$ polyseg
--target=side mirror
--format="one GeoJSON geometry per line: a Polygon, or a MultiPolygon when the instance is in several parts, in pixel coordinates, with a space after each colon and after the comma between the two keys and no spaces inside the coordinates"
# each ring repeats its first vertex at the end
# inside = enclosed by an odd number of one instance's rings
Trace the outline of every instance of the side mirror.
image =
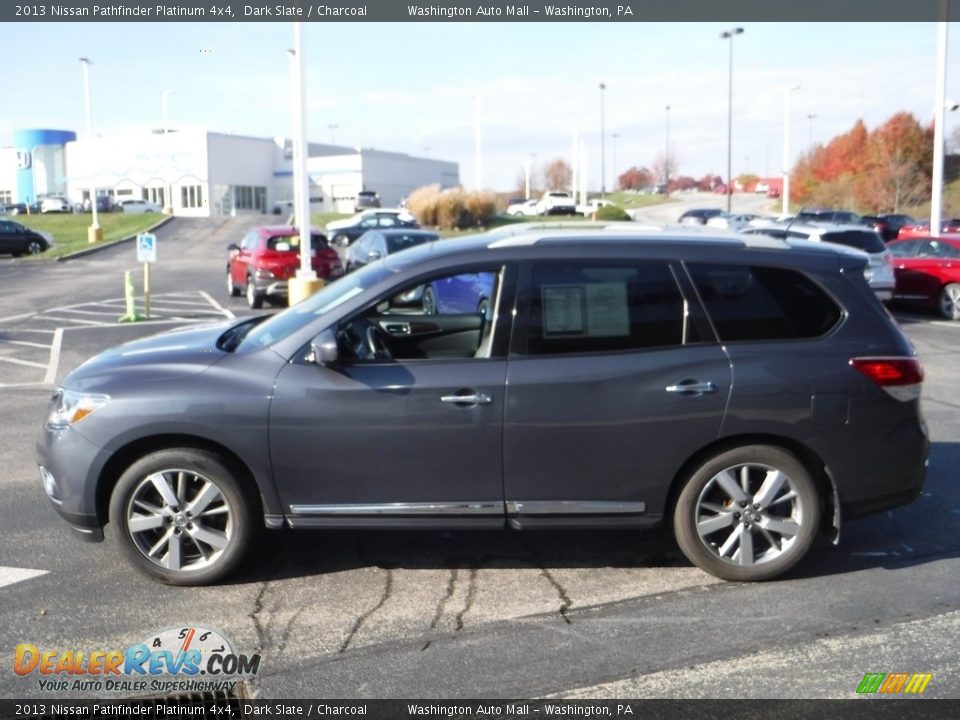
{"type": "Polygon", "coordinates": [[[226,250],[233,252],[239,252],[240,248],[239,247],[236,243],[232,243],[227,246],[226,250]]]}
{"type": "Polygon", "coordinates": [[[381,258],[381,253],[375,250],[373,250],[368,253],[368,258],[372,260],[376,260],[381,258]]]}
{"type": "Polygon", "coordinates": [[[320,333],[311,341],[310,346],[312,357],[312,361],[316,364],[323,366],[331,365],[336,363],[338,359],[338,345],[336,333],[333,329],[328,328],[320,333]]]}

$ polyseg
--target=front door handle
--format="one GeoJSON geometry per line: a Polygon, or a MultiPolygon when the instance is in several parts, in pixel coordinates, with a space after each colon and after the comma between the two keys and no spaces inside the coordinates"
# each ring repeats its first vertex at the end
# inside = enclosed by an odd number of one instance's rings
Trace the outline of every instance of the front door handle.
{"type": "Polygon", "coordinates": [[[667,386],[664,390],[669,393],[677,393],[685,395],[700,395],[708,393],[715,393],[718,389],[714,383],[709,381],[703,382],[692,379],[687,379],[676,384],[667,386]]]}
{"type": "Polygon", "coordinates": [[[484,393],[478,393],[474,392],[471,394],[461,394],[445,395],[440,398],[442,402],[452,404],[466,406],[466,405],[491,404],[493,399],[488,395],[484,393]]]}

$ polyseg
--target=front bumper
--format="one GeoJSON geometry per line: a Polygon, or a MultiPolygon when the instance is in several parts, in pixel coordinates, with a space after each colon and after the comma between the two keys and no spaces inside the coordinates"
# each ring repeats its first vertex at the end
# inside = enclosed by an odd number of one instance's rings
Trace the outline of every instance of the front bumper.
{"type": "Polygon", "coordinates": [[[42,486],[53,508],[69,525],[77,537],[88,542],[98,542],[103,540],[102,528],[106,521],[99,511],[96,491],[98,478],[110,454],[95,446],[72,428],[57,430],[44,426],[36,446],[36,452],[42,486]]]}

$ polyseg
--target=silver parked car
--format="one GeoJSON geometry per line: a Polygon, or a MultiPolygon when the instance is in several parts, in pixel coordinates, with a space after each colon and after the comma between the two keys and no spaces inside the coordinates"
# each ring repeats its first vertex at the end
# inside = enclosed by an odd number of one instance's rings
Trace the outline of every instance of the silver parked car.
{"type": "Polygon", "coordinates": [[[909,503],[922,492],[928,441],[919,403],[923,371],[910,344],[862,279],[867,256],[835,245],[757,238],[609,230],[450,239],[420,245],[366,265],[284,312],[175,331],[107,350],[69,373],[53,396],[37,447],[41,484],[54,509],[87,540],[101,540],[108,520],[131,563],[161,581],[189,586],[219,580],[239,565],[263,528],[453,528],[670,527],[689,561],[722,578],[749,582],[778,576],[803,559],[820,531],[839,531],[839,521],[909,503]],[[467,292],[473,300],[417,310],[403,299],[417,288],[444,285],[451,301],[467,292]],[[488,303],[479,303],[469,279],[482,276],[488,303]]]}
{"type": "Polygon", "coordinates": [[[879,299],[885,302],[892,299],[896,285],[892,256],[878,232],[863,225],[845,224],[815,223],[817,224],[791,224],[777,225],[773,224],[741,230],[745,234],[760,234],[778,238],[792,238],[837,244],[863,251],[869,255],[869,262],[863,273],[869,285],[879,299]]]}

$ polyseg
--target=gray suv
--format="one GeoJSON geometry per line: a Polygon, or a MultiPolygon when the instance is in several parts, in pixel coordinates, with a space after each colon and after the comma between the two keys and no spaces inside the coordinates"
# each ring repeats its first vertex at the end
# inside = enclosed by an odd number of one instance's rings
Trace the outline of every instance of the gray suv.
{"type": "Polygon", "coordinates": [[[804,557],[819,531],[839,531],[840,521],[911,502],[921,491],[929,442],[920,412],[921,367],[909,343],[864,282],[865,254],[822,243],[790,243],[769,238],[549,231],[504,238],[480,236],[429,243],[389,256],[331,284],[309,299],[279,314],[175,331],[108,350],[72,371],[54,395],[37,449],[43,488],[56,510],[86,539],[99,540],[109,519],[130,561],[154,578],[181,586],[215,582],[237,567],[263,528],[466,528],[671,527],[689,561],[724,579],[762,580],[778,576],[804,557]],[[426,313],[414,304],[426,285],[441,288],[451,307],[477,308],[477,293],[489,293],[483,310],[426,313]]]}

